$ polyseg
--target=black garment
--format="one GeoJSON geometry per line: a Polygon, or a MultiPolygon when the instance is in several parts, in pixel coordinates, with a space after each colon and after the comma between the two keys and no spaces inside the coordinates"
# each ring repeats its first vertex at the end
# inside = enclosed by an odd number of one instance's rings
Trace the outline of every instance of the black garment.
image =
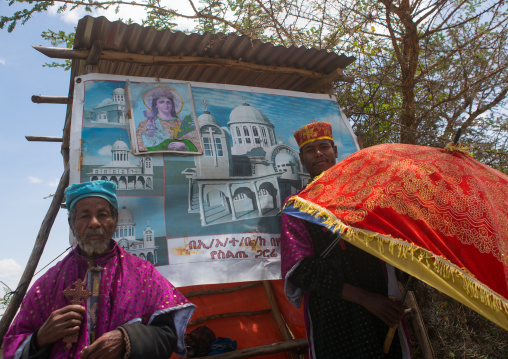
{"type": "MultiPolygon", "coordinates": [[[[177,344],[177,338],[172,313],[168,313],[157,316],[150,325],[136,324],[127,324],[122,326],[128,334],[131,345],[131,354],[129,358],[134,359],[166,359],[171,356],[177,344]]],[[[21,358],[24,359],[49,359],[52,345],[48,345],[42,348],[38,349],[36,343],[36,339],[37,331],[32,336],[29,344],[25,346],[21,358]]]]}
{"type": "Polygon", "coordinates": [[[325,228],[316,224],[305,222],[306,227],[312,238],[316,257],[308,257],[304,259],[289,278],[295,285],[309,292],[309,309],[316,359],[334,358],[347,359],[398,359],[402,357],[400,342],[396,334],[389,353],[385,355],[382,351],[383,343],[389,328],[386,324],[363,307],[357,304],[341,299],[341,293],[344,282],[375,293],[387,295],[387,282],[381,261],[358,248],[344,241],[340,241],[324,259],[319,256],[337,236],[325,228]]]}

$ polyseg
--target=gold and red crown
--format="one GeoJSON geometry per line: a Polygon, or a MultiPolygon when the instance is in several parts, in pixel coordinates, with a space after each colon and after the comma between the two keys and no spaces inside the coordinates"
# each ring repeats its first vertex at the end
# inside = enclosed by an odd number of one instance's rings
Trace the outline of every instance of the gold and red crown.
{"type": "Polygon", "coordinates": [[[296,140],[299,147],[300,148],[309,143],[313,141],[318,140],[327,139],[333,141],[331,124],[327,122],[316,122],[314,121],[309,124],[304,126],[296,131],[295,130],[294,136],[296,140]]]}

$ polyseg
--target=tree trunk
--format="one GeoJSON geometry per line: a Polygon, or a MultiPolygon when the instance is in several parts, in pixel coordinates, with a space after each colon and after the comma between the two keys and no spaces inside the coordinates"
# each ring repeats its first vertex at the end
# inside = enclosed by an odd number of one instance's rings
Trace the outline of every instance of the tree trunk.
{"type": "Polygon", "coordinates": [[[410,12],[411,11],[409,1],[406,0],[401,2],[400,7],[396,9],[393,6],[392,8],[404,26],[405,30],[401,45],[401,55],[398,60],[400,64],[401,72],[402,111],[400,117],[400,143],[417,144],[417,136],[416,132],[417,128],[415,109],[415,78],[418,64],[419,54],[419,39],[417,27],[412,18],[410,12]]]}

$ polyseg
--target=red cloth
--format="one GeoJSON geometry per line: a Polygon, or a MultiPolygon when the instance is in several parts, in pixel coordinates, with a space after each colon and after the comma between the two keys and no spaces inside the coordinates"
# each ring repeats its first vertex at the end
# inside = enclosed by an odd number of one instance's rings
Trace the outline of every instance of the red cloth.
{"type": "Polygon", "coordinates": [[[508,176],[477,161],[467,154],[457,151],[402,144],[383,144],[358,151],[325,172],[297,196],[290,200],[293,206],[314,216],[321,215],[321,219],[338,226],[344,225],[392,237],[414,245],[468,273],[469,278],[478,280],[486,291],[492,290],[499,295],[508,313],[508,176]]]}
{"type": "MultiPolygon", "coordinates": [[[[187,327],[187,333],[202,325],[206,326],[214,332],[217,337],[228,337],[237,341],[238,346],[237,350],[255,347],[285,341],[271,313],[252,316],[237,316],[213,319],[187,327]]],[[[253,287],[229,293],[193,296],[188,298],[197,307],[191,318],[191,322],[200,318],[224,313],[241,312],[252,312],[270,309],[270,305],[265,287],[261,284],[253,287]]],[[[284,296],[282,280],[269,281],[280,311],[295,339],[305,338],[305,328],[302,310],[294,308],[284,296]]],[[[201,285],[178,288],[185,295],[191,292],[206,290],[214,290],[233,287],[250,283],[248,282],[237,283],[201,285]]],[[[267,359],[290,358],[289,352],[262,356],[267,359]]],[[[171,358],[178,358],[174,354],[171,358]]]]}

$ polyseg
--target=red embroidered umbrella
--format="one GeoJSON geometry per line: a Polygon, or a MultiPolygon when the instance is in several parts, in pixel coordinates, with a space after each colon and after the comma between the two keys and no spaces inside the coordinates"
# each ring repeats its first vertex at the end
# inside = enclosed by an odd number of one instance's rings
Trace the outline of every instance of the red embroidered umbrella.
{"type": "Polygon", "coordinates": [[[373,255],[423,281],[473,309],[495,323],[508,330],[508,176],[481,163],[451,145],[445,149],[399,144],[383,144],[358,151],[322,174],[304,190],[289,200],[284,209],[285,213],[319,223],[341,233],[343,238],[373,255]]]}

